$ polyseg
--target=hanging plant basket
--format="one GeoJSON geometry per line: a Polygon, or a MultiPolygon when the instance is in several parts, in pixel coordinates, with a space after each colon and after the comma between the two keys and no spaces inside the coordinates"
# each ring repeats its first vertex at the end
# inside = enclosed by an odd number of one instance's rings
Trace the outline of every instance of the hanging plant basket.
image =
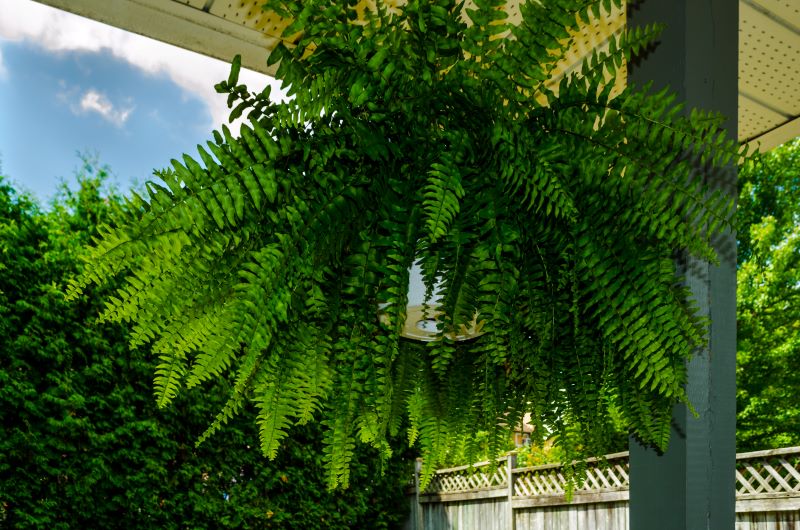
{"type": "Polygon", "coordinates": [[[390,453],[387,437],[403,430],[424,454],[423,488],[433,469],[460,448],[469,460],[487,432],[491,455],[502,449],[507,431],[530,412],[536,437],[555,432],[570,457],[602,453],[611,433],[620,428],[659,448],[667,446],[672,405],[685,400],[686,360],[705,340],[706,323],[698,314],[676,268],[676,255],[715,260],[709,237],[731,227],[732,199],[708,186],[708,171],[738,162],[743,156],[719,128],[722,117],[696,111],[687,116],[671,94],[633,87],[616,90],[618,68],[656,39],[658,27],[628,29],[558,82],[552,78],[580,26],[619,8],[621,1],[554,0],[521,4],[518,24],[507,22],[503,1],[477,1],[473,10],[454,0],[413,1],[397,8],[380,1],[372,12],[347,1],[305,1],[269,1],[267,7],[294,21],[270,57],[292,98],[279,104],[238,84],[239,59],[218,90],[227,94],[233,117],[249,118],[237,137],[224,126],[207,145],[157,174],[165,185],[149,182],[147,197],[133,196],[128,208],[92,247],[85,273],[74,282],[70,295],[122,273],[128,282],[109,303],[103,318],[132,322],[133,346],[148,344],[161,360],[155,379],[156,398],[163,407],[180,391],[234,370],[235,382],[230,399],[201,441],[250,403],[256,406],[263,452],[273,458],[293,425],[316,420],[326,426],[326,471],[330,486],[347,485],[349,464],[357,440],[390,453]],[[439,296],[424,342],[407,337],[409,270],[416,261],[429,296],[438,288],[439,296]]]}

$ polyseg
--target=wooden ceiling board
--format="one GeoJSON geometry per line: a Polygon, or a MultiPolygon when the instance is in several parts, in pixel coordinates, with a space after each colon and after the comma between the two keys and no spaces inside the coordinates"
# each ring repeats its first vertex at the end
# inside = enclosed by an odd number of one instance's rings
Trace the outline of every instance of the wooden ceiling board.
{"type": "Polygon", "coordinates": [[[796,0],[744,0],[740,3],[761,10],[766,13],[777,21],[779,21],[796,31],[800,31],[800,1],[796,0]]]}
{"type": "Polygon", "coordinates": [[[740,5],[739,84],[740,101],[739,114],[739,140],[755,146],[763,152],[796,137],[795,126],[791,124],[800,114],[800,31],[800,0],[741,0],[740,5]]]}
{"type": "Polygon", "coordinates": [[[747,5],[742,5],[740,24],[740,34],[743,44],[739,51],[739,90],[755,98],[774,111],[781,113],[788,117],[800,115],[800,45],[800,34],[793,32],[761,12],[747,5]]]}
{"type": "Polygon", "coordinates": [[[262,0],[217,0],[210,6],[209,13],[216,16],[264,33],[279,40],[283,31],[290,22],[271,11],[265,11],[261,9],[262,0]]]}

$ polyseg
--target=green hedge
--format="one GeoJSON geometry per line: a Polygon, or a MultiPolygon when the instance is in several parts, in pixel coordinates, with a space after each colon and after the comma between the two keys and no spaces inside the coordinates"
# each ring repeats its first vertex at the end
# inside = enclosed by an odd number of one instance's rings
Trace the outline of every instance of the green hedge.
{"type": "Polygon", "coordinates": [[[396,454],[385,466],[384,476],[374,467],[377,457],[361,449],[354,460],[350,490],[329,494],[322,479],[320,428],[312,425],[295,432],[273,463],[261,456],[252,417],[239,418],[197,450],[193,444],[222,405],[227,382],[185,393],[169,409],[157,410],[152,395],[153,362],[141,351],[128,351],[125,329],[94,323],[99,297],[89,295],[80,303],[65,303],[62,292],[65,279],[79,268],[78,251],[113,207],[119,207],[119,199],[100,192],[106,174],[87,162],[76,193],[65,191],[47,212],[0,179],[0,422],[0,527],[19,528],[393,528],[405,519],[404,483],[411,473],[409,455],[396,454]]]}

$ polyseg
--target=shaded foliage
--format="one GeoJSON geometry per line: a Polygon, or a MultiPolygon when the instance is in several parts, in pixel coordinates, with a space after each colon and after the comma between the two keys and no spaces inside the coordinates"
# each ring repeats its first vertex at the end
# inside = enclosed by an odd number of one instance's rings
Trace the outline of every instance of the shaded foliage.
{"type": "Polygon", "coordinates": [[[352,489],[332,495],[327,492],[321,470],[321,428],[314,424],[295,430],[273,462],[266,462],[253,444],[257,436],[252,426],[253,409],[231,423],[214,445],[195,448],[194,443],[231,388],[224,378],[202,391],[196,389],[179,398],[170,409],[158,410],[152,395],[152,374],[156,363],[144,349],[128,350],[126,329],[119,325],[100,325],[96,321],[102,290],[71,304],[63,298],[64,281],[79,270],[78,254],[112,210],[120,206],[118,197],[101,192],[105,171],[87,162],[75,193],[64,190],[48,212],[0,179],[0,422],[0,527],[17,528],[392,528],[400,523],[407,508],[403,488],[412,470],[397,457],[387,464],[383,477],[373,464],[375,452],[361,448],[353,460],[352,489]]]}

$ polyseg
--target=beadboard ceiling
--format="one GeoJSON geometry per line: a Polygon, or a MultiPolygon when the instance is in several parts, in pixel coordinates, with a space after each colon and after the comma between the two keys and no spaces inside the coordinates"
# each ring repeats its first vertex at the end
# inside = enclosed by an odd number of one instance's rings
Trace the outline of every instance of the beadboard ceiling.
{"type": "MultiPolygon", "coordinates": [[[[227,61],[241,53],[244,66],[268,74],[274,73],[266,64],[266,52],[276,44],[288,22],[271,12],[265,12],[260,9],[261,0],[36,0],[45,4],[143,35],[227,61]]],[[[739,84],[738,137],[741,143],[752,143],[764,151],[800,135],[800,0],[740,0],[739,84]]],[[[571,71],[594,47],[603,47],[610,34],[619,30],[625,22],[624,12],[617,12],[611,17],[588,24],[576,37],[572,51],[560,66],[557,77],[571,71]]],[[[512,6],[511,17],[516,17],[512,6]]]]}

